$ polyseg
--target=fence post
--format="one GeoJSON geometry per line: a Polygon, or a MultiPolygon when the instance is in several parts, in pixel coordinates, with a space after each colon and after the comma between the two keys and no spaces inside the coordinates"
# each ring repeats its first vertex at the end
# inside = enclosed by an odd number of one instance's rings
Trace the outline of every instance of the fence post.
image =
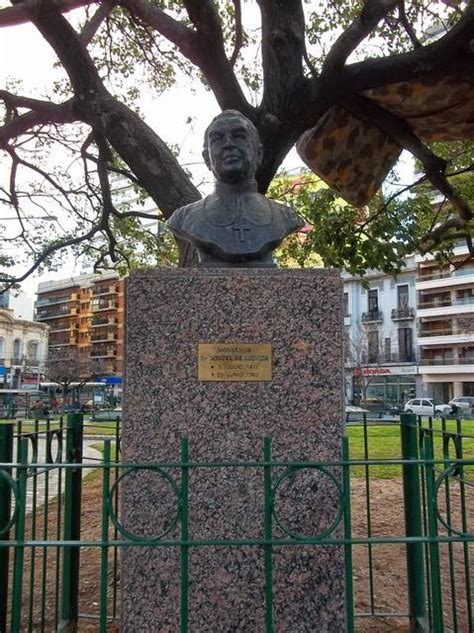
{"type": "MultiPolygon", "coordinates": [[[[62,585],[61,612],[61,620],[58,631],[74,631],[77,626],[78,611],[80,546],[65,546],[63,556],[62,585]]],[[[81,509],[82,469],[67,468],[65,475],[64,508],[64,541],[79,541],[81,530],[81,509]]],[[[73,413],[67,415],[66,440],[66,464],[82,464],[83,438],[83,415],[79,413],[73,413]]]]}
{"type": "Polygon", "coordinates": [[[426,462],[425,464],[426,478],[426,495],[429,543],[429,569],[430,577],[432,624],[430,633],[444,633],[443,615],[442,598],[443,597],[440,573],[440,561],[439,544],[436,540],[438,536],[437,520],[437,510],[435,484],[435,474],[434,451],[433,432],[430,428],[423,436],[423,458],[426,462]]]}
{"type": "Polygon", "coordinates": [[[346,599],[346,627],[347,633],[354,633],[355,624],[354,623],[354,596],[353,577],[352,538],[351,503],[349,451],[349,440],[346,435],[343,439],[343,502],[344,520],[344,549],[345,571],[346,599]]]}
{"type": "MultiPolygon", "coordinates": [[[[0,548],[0,586],[2,589],[0,592],[0,633],[6,633],[7,627],[8,583],[9,579],[9,546],[0,548]]],[[[7,527],[10,520],[11,510],[11,488],[7,480],[2,477],[0,480],[0,540],[9,541],[9,530],[1,531],[7,527]]],[[[11,463],[13,454],[13,424],[0,424],[0,462],[8,464],[11,463]]],[[[3,469],[9,474],[11,474],[11,468],[3,469]]]]}
{"type": "Polygon", "coordinates": [[[263,448],[264,468],[264,538],[266,542],[264,546],[264,578],[265,608],[265,629],[266,633],[272,633],[273,629],[273,548],[271,543],[272,539],[272,468],[271,464],[272,456],[272,451],[271,438],[265,436],[263,448]]]}
{"type": "Polygon", "coordinates": [[[105,633],[107,628],[107,598],[108,566],[108,556],[109,548],[108,544],[109,536],[109,500],[111,449],[111,440],[109,439],[104,441],[103,470],[102,493],[101,539],[102,543],[101,550],[100,579],[100,595],[99,618],[99,633],[105,633]]]}
{"type": "Polygon", "coordinates": [[[181,448],[181,538],[180,557],[181,561],[180,580],[180,629],[181,633],[187,633],[189,624],[189,547],[188,543],[189,539],[189,445],[188,436],[182,437],[181,448]]]}
{"type": "Polygon", "coordinates": [[[28,439],[19,439],[18,448],[17,463],[22,465],[17,468],[17,482],[18,486],[17,495],[18,510],[15,525],[15,539],[17,542],[14,552],[13,573],[12,604],[11,629],[12,633],[19,633],[21,630],[21,622],[22,610],[24,559],[25,524],[26,508],[27,478],[28,450],[28,439]]]}
{"type": "MultiPolygon", "coordinates": [[[[403,463],[403,485],[405,516],[405,531],[407,537],[422,537],[423,531],[420,486],[420,471],[418,461],[418,433],[417,418],[415,414],[401,414],[401,447],[403,460],[413,460],[415,463],[403,463]]],[[[424,585],[424,567],[423,544],[419,543],[406,543],[406,549],[408,590],[410,621],[410,627],[412,631],[426,631],[426,607],[424,585]]]]}

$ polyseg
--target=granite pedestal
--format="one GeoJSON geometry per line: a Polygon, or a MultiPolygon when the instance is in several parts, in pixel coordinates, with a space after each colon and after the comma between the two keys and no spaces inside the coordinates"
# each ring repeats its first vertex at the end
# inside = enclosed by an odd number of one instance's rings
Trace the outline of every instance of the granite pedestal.
{"type": "MultiPolygon", "coordinates": [[[[188,435],[191,462],[261,461],[263,437],[271,437],[274,461],[340,461],[343,428],[342,291],[339,272],[327,270],[224,269],[160,270],[134,273],[126,282],[126,357],[123,449],[125,462],[179,462],[181,437],[188,435]],[[198,345],[204,343],[270,343],[273,364],[271,381],[198,381],[198,345]]],[[[218,631],[264,632],[264,556],[262,546],[220,547],[190,547],[189,564],[189,631],[199,633],[218,631]]],[[[339,546],[302,546],[273,548],[274,632],[341,632],[345,630],[343,549],[339,546]]],[[[189,469],[189,539],[263,539],[263,469],[254,468],[189,469]]],[[[124,549],[122,569],[122,633],[180,631],[180,553],[178,547],[165,548],[136,547],[124,549]]],[[[341,478],[340,468],[331,467],[330,474],[315,470],[299,470],[281,483],[274,505],[279,519],[291,531],[309,536],[322,533],[334,520],[341,506],[336,482],[341,478]]],[[[177,502],[168,482],[149,471],[142,471],[124,479],[123,522],[134,533],[151,536],[168,527],[177,502]]],[[[287,538],[287,534],[274,522],[273,538],[287,538]]],[[[180,539],[179,523],[164,538],[180,539]]],[[[180,482],[180,469],[169,469],[168,474],[180,482]]],[[[275,468],[272,474],[274,483],[285,468],[275,468]]]]}

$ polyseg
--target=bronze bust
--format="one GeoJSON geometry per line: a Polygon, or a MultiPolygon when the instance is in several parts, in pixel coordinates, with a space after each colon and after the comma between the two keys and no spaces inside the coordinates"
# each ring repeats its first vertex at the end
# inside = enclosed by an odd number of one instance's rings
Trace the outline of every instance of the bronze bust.
{"type": "Polygon", "coordinates": [[[235,110],[226,110],[214,118],[205,133],[203,155],[206,164],[216,178],[215,192],[205,198],[177,209],[168,222],[171,231],[178,237],[191,243],[196,249],[200,267],[262,267],[275,266],[271,253],[286,236],[302,228],[305,222],[288,206],[274,201],[258,193],[255,175],[262,157],[262,148],[256,128],[251,121],[235,110]]]}

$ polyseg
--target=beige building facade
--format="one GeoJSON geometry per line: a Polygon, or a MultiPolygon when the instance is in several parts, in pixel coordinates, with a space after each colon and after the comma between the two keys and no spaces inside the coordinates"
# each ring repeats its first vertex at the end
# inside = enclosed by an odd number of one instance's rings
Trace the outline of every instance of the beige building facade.
{"type": "Polygon", "coordinates": [[[15,317],[13,310],[3,307],[0,311],[0,389],[19,389],[32,385],[36,385],[39,381],[42,368],[46,361],[48,346],[49,327],[47,325],[15,317]]]}

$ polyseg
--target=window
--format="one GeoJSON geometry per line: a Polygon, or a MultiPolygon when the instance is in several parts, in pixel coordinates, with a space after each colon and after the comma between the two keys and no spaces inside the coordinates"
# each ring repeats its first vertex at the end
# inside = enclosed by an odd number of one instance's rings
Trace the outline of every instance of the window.
{"type": "Polygon", "coordinates": [[[388,337],[384,339],[384,356],[386,361],[390,363],[391,357],[391,339],[392,338],[388,337]]]}
{"type": "Polygon", "coordinates": [[[399,358],[400,362],[411,362],[414,360],[412,338],[412,328],[400,328],[398,331],[398,336],[399,358]]]}
{"type": "Polygon", "coordinates": [[[343,298],[344,304],[344,315],[345,317],[349,316],[349,297],[348,292],[344,292],[344,300],[343,298]]]}
{"type": "Polygon", "coordinates": [[[373,363],[377,362],[379,358],[379,335],[378,331],[373,331],[368,333],[368,362],[373,363]]]}
{"type": "Polygon", "coordinates": [[[408,307],[409,297],[409,288],[408,284],[404,285],[406,284],[397,286],[397,308],[404,308],[408,307]]]}
{"type": "Polygon", "coordinates": [[[378,310],[378,293],[377,289],[373,289],[368,291],[368,312],[370,313],[377,312],[378,310]]]}
{"type": "Polygon", "coordinates": [[[5,357],[5,339],[2,337],[0,337],[0,361],[3,361],[5,357]]]}
{"type": "Polygon", "coordinates": [[[19,338],[14,340],[13,349],[13,359],[14,363],[21,362],[22,358],[22,342],[19,338]]]}
{"type": "Polygon", "coordinates": [[[30,360],[34,361],[38,360],[39,344],[37,341],[29,341],[27,347],[27,356],[28,360],[30,360]]]}
{"type": "Polygon", "coordinates": [[[36,341],[30,341],[28,344],[28,350],[27,354],[28,358],[36,360],[38,359],[39,343],[36,341]]]}

